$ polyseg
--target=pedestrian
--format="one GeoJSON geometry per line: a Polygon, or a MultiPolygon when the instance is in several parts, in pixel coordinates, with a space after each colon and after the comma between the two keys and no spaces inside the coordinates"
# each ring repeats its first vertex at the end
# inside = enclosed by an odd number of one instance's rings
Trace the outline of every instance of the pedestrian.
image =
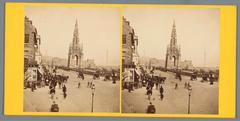
{"type": "Polygon", "coordinates": [[[67,95],[65,91],[63,94],[64,99],[66,99],[67,95]]]}
{"type": "Polygon", "coordinates": [[[50,90],[50,94],[53,94],[51,93],[55,94],[55,88],[52,87],[50,90]]]}
{"type": "Polygon", "coordinates": [[[163,94],[164,90],[162,86],[160,86],[160,94],[163,94]]]}
{"type": "Polygon", "coordinates": [[[128,92],[130,93],[132,91],[130,82],[129,81],[127,88],[128,86],[128,92]]]}
{"type": "Polygon", "coordinates": [[[53,89],[52,87],[50,90],[51,99],[54,99],[55,91],[54,87],[53,89]]]}
{"type": "Polygon", "coordinates": [[[214,77],[212,76],[215,76],[211,73],[210,72],[209,82],[210,80],[210,85],[213,85],[214,77]]]}
{"type": "Polygon", "coordinates": [[[49,84],[49,90],[51,90],[52,86],[53,85],[49,84]]]}
{"type": "Polygon", "coordinates": [[[89,82],[89,88],[91,88],[92,84],[92,82],[89,82]]]}
{"type": "Polygon", "coordinates": [[[54,100],[53,103],[51,106],[50,111],[53,112],[59,112],[59,109],[58,104],[54,103],[56,102],[54,100]]]}
{"type": "Polygon", "coordinates": [[[134,91],[134,83],[130,83],[131,91],[134,91]]]}
{"type": "Polygon", "coordinates": [[[188,90],[191,86],[189,82],[187,84],[187,88],[188,90]]]}
{"type": "Polygon", "coordinates": [[[147,90],[148,100],[151,100],[152,93],[152,89],[150,88],[147,90]]]}
{"type": "Polygon", "coordinates": [[[66,94],[67,89],[65,85],[64,85],[62,90],[64,94],[65,92],[66,94]]]}
{"type": "Polygon", "coordinates": [[[178,87],[178,83],[176,83],[175,86],[175,91],[178,87]]]}
{"type": "Polygon", "coordinates": [[[155,85],[156,85],[156,90],[158,90],[158,87],[159,83],[157,81],[155,85]]]}
{"type": "Polygon", "coordinates": [[[151,113],[152,114],[156,113],[156,109],[154,105],[150,102],[150,104],[148,105],[146,113],[151,113]]]}
{"type": "Polygon", "coordinates": [[[34,92],[34,86],[35,86],[33,82],[32,81],[31,87],[31,91],[34,92]]]}
{"type": "Polygon", "coordinates": [[[58,86],[59,84],[59,89],[61,89],[62,85],[61,81],[59,79],[58,86]]]}
{"type": "Polygon", "coordinates": [[[187,82],[185,82],[184,87],[186,90],[188,87],[188,86],[187,82]]]}
{"type": "Polygon", "coordinates": [[[80,88],[81,83],[79,81],[78,84],[78,88],[80,88]]]}
{"type": "Polygon", "coordinates": [[[164,96],[165,95],[161,94],[160,95],[161,102],[163,100],[164,96]]]}

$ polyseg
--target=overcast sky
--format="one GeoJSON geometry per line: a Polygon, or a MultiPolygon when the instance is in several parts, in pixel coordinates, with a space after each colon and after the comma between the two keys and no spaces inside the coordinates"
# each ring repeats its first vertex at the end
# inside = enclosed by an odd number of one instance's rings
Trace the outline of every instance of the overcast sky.
{"type": "Polygon", "coordinates": [[[167,45],[170,43],[171,34],[173,22],[175,19],[176,26],[177,38],[177,42],[181,47],[181,60],[192,60],[194,66],[204,66],[215,67],[219,65],[219,60],[220,22],[220,13],[219,9],[193,8],[168,8],[146,7],[128,7],[124,9],[124,15],[126,19],[130,21],[131,26],[134,28],[139,40],[139,44],[138,51],[141,56],[145,56],[152,57],[160,59],[165,59],[167,45]],[[205,65],[204,62],[204,51],[206,54],[205,65]]]}
{"type": "Polygon", "coordinates": [[[37,29],[38,33],[41,37],[41,51],[43,55],[53,56],[56,57],[67,58],[68,54],[69,45],[73,38],[73,33],[76,20],[77,18],[79,33],[80,43],[83,43],[83,47],[84,59],[94,59],[97,65],[119,65],[120,61],[120,45],[120,16],[118,8],[92,7],[31,7],[29,6],[25,8],[25,15],[29,17],[30,20],[32,20],[34,25],[37,29]],[[107,52],[108,54],[108,61],[107,58],[107,52]]]}

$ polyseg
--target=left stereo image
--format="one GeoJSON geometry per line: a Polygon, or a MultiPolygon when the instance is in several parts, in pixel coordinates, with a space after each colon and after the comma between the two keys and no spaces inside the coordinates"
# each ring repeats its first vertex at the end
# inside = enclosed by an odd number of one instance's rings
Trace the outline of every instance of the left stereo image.
{"type": "Polygon", "coordinates": [[[71,7],[25,6],[24,27],[24,72],[23,111],[26,112],[120,112],[120,49],[120,15],[119,8],[89,7],[71,7]]]}

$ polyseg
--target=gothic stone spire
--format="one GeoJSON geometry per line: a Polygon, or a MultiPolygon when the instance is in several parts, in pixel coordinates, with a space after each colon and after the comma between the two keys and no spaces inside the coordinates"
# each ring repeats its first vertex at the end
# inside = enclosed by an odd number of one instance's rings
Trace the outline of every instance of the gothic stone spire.
{"type": "Polygon", "coordinates": [[[173,66],[174,68],[178,68],[180,60],[181,53],[180,52],[180,46],[177,45],[176,29],[175,21],[174,19],[173,24],[171,36],[170,45],[168,45],[167,50],[165,63],[165,67],[166,69],[169,65],[169,61],[173,59],[173,66]]]}
{"type": "Polygon", "coordinates": [[[173,22],[173,26],[171,36],[171,40],[170,44],[172,44],[170,46],[178,45],[177,44],[176,32],[175,19],[173,22]]]}
{"type": "Polygon", "coordinates": [[[78,27],[78,23],[76,19],[76,21],[73,35],[73,43],[78,44],[79,42],[79,38],[78,27]]]}
{"type": "Polygon", "coordinates": [[[81,68],[81,60],[83,55],[82,50],[83,50],[81,44],[80,46],[79,37],[78,28],[78,24],[77,19],[75,25],[75,26],[73,34],[73,39],[69,46],[68,61],[68,67],[73,68],[81,68]]]}

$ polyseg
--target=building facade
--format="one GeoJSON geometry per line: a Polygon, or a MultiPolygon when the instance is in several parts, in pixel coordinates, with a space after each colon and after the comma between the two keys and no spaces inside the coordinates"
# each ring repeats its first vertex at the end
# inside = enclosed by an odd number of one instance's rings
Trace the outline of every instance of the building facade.
{"type": "Polygon", "coordinates": [[[41,41],[40,35],[38,35],[36,27],[34,26],[32,22],[29,18],[25,16],[25,18],[24,25],[25,23],[24,30],[24,63],[25,67],[29,66],[33,66],[38,65],[41,63],[41,56],[42,56],[40,51],[40,47],[41,41]]]}
{"type": "Polygon", "coordinates": [[[72,68],[81,68],[81,61],[83,57],[82,49],[83,50],[82,46],[80,46],[80,43],[78,29],[78,24],[76,20],[73,36],[73,39],[71,43],[70,43],[68,55],[68,60],[67,67],[72,68]]]}
{"type": "Polygon", "coordinates": [[[177,69],[179,66],[180,58],[181,56],[180,47],[177,43],[177,39],[176,30],[175,21],[173,22],[173,26],[172,30],[170,43],[167,47],[166,58],[165,62],[165,66],[166,70],[168,68],[173,68],[177,69]],[[174,61],[172,62],[173,64],[172,66],[171,61],[174,61]]]}
{"type": "Polygon", "coordinates": [[[138,63],[138,58],[139,56],[137,51],[138,43],[138,38],[135,34],[134,29],[130,26],[130,22],[126,20],[127,19],[123,17],[123,26],[122,43],[122,62],[123,66],[128,66],[137,65],[138,63]]]}

